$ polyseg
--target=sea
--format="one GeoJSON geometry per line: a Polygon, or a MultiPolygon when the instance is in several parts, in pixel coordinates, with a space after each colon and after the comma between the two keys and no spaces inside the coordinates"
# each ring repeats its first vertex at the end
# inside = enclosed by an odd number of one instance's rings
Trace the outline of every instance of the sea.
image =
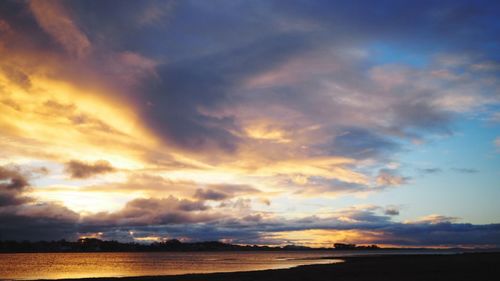
{"type": "Polygon", "coordinates": [[[173,275],[195,273],[230,272],[289,268],[303,265],[336,263],[344,261],[340,257],[361,255],[386,254],[452,254],[458,251],[413,251],[409,250],[389,251],[321,251],[272,251],[268,252],[260,251],[228,252],[131,252],[127,253],[115,252],[80,253],[0,253],[0,280],[22,280],[45,279],[78,278],[107,277],[152,276],[161,275],[173,275]]]}

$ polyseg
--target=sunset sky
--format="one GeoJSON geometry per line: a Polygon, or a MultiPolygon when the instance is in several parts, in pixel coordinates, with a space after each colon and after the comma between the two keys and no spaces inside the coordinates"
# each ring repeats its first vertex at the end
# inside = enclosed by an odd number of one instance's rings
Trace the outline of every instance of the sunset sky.
{"type": "Polygon", "coordinates": [[[335,242],[384,245],[449,247],[460,246],[500,247],[500,3],[496,1],[400,1],[264,0],[94,1],[0,1],[0,240],[45,240],[93,237],[108,240],[147,242],[176,238],[186,241],[218,240],[238,244],[330,246],[335,242]]]}

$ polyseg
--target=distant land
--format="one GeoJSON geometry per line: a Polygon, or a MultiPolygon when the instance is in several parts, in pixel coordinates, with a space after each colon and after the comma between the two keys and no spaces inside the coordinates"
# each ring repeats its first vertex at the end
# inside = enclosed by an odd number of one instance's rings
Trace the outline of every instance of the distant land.
{"type": "Polygon", "coordinates": [[[193,242],[186,243],[175,239],[168,240],[161,242],[154,242],[150,244],[132,243],[124,243],[116,241],[106,241],[94,238],[86,238],[75,241],[68,241],[64,240],[54,241],[40,241],[36,242],[26,241],[0,241],[0,253],[33,252],[151,252],[174,251],[290,251],[313,250],[373,250],[380,249],[377,245],[361,246],[353,244],[335,243],[332,248],[314,248],[303,246],[294,245],[278,246],[239,245],[224,243],[217,241],[193,242]]]}

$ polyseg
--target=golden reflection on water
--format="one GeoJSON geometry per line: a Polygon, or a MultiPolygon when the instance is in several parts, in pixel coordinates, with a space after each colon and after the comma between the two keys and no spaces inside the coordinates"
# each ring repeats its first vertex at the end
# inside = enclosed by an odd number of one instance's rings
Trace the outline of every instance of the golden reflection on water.
{"type": "Polygon", "coordinates": [[[180,253],[165,252],[161,253],[32,253],[0,254],[0,279],[50,279],[96,277],[113,277],[159,275],[168,275],[194,273],[227,272],[287,268],[302,265],[311,264],[340,262],[340,260],[328,259],[318,259],[330,255],[326,252],[220,252],[180,253]]]}

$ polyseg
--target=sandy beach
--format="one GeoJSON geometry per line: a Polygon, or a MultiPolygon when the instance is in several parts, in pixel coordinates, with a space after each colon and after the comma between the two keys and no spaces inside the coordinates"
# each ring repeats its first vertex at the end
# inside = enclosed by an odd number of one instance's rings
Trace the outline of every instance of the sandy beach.
{"type": "Polygon", "coordinates": [[[89,280],[98,281],[113,280],[118,281],[157,280],[173,281],[222,280],[246,281],[255,280],[263,281],[290,280],[343,280],[347,281],[372,280],[492,280],[500,276],[500,253],[466,253],[468,254],[445,255],[402,255],[380,256],[346,257],[344,263],[300,266],[288,269],[228,273],[194,274],[171,276],[152,276],[117,278],[64,279],[59,280],[89,280]]]}

